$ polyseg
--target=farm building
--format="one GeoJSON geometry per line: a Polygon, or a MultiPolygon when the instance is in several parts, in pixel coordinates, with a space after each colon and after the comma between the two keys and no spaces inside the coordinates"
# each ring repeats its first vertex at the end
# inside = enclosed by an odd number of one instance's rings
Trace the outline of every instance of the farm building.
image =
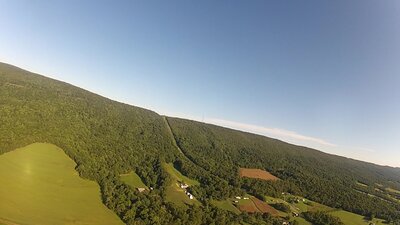
{"type": "Polygon", "coordinates": [[[143,188],[138,188],[136,189],[140,192],[143,192],[147,189],[143,188]]]}
{"type": "Polygon", "coordinates": [[[189,199],[193,199],[194,198],[192,194],[188,192],[185,193],[188,195],[189,199]]]}
{"type": "Polygon", "coordinates": [[[190,186],[184,183],[181,183],[180,186],[182,189],[185,189],[189,187],[190,186]]]}

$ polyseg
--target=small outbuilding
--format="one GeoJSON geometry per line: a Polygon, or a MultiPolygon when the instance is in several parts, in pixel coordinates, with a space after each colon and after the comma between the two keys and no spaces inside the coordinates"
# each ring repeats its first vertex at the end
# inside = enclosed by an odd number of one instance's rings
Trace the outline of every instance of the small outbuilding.
{"type": "Polygon", "coordinates": [[[185,189],[189,187],[190,186],[184,183],[181,183],[180,186],[182,189],[185,189]]]}
{"type": "Polygon", "coordinates": [[[140,192],[143,192],[147,190],[144,188],[138,188],[136,189],[140,192]]]}

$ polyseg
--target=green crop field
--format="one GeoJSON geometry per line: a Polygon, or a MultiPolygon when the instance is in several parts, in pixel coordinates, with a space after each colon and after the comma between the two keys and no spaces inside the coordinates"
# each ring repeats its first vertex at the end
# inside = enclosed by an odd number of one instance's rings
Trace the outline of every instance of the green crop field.
{"type": "Polygon", "coordinates": [[[130,173],[126,174],[124,174],[120,175],[120,179],[129,186],[133,188],[144,188],[148,189],[148,188],[143,182],[141,179],[135,172],[131,171],[130,173]]]}
{"type": "Polygon", "coordinates": [[[80,178],[75,169],[76,164],[59,147],[49,144],[37,143],[0,155],[0,223],[9,224],[39,224],[43,225],[66,224],[103,224],[107,225],[116,224],[122,224],[119,218],[101,202],[99,186],[94,182],[80,178]]]}

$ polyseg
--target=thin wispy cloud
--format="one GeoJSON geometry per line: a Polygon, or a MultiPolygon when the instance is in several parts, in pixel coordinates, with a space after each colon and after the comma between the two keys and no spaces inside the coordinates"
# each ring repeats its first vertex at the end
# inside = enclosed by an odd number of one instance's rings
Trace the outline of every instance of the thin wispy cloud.
{"type": "Polygon", "coordinates": [[[352,149],[356,151],[366,152],[373,153],[377,151],[374,149],[362,147],[350,147],[348,148],[352,149]]]}
{"type": "Polygon", "coordinates": [[[309,142],[329,147],[336,147],[336,145],[325,140],[318,138],[299,134],[293,131],[286,130],[278,128],[272,128],[249,124],[237,122],[220,119],[214,118],[206,118],[204,122],[240,130],[272,137],[292,142],[294,141],[299,142],[309,142]]]}

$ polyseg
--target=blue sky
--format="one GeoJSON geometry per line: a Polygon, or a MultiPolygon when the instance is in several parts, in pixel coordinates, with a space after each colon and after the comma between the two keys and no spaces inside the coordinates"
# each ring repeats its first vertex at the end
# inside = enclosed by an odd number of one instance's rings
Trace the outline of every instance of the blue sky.
{"type": "Polygon", "coordinates": [[[400,166],[400,2],[395,0],[379,1],[362,0],[314,1],[86,1],[8,1],[0,0],[0,61],[5,62],[67,82],[116,100],[151,109],[161,114],[188,118],[271,136],[293,143],[312,147],[332,153],[385,165],[400,166]]]}

